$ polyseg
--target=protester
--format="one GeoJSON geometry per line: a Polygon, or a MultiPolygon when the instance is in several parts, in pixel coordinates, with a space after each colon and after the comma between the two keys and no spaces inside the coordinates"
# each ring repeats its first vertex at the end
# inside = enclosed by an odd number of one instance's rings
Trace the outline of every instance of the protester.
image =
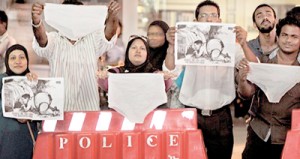
{"type": "MultiPolygon", "coordinates": [[[[265,158],[280,159],[283,148],[285,143],[287,131],[291,129],[291,114],[293,109],[300,108],[300,87],[299,78],[288,75],[286,73],[296,74],[292,72],[296,67],[288,67],[283,65],[288,65],[299,66],[297,59],[300,52],[300,24],[298,20],[290,17],[283,18],[285,19],[280,20],[276,27],[277,42],[279,49],[274,51],[276,55],[271,59],[267,56],[262,56],[261,62],[281,65],[273,68],[269,66],[269,72],[262,72],[259,74],[254,75],[258,80],[254,78],[251,80],[247,80],[247,76],[249,76],[250,69],[247,60],[240,61],[239,70],[239,76],[238,91],[241,97],[248,99],[253,98],[253,104],[254,108],[252,112],[252,119],[249,124],[248,128],[248,132],[246,145],[242,155],[242,159],[263,159],[265,158]],[[279,80],[279,76],[285,76],[285,78],[275,84],[274,81],[268,81],[269,77],[277,75],[279,80]],[[278,93],[285,90],[281,98],[274,102],[271,95],[278,93]],[[274,93],[273,89],[277,90],[274,93]]],[[[257,73],[268,66],[266,64],[256,68],[251,69],[252,74],[257,73]]]]}
{"type": "MultiPolygon", "coordinates": [[[[43,24],[42,15],[44,9],[44,5],[37,3],[33,4],[32,9],[32,14],[33,30],[35,38],[33,42],[33,48],[36,54],[48,59],[50,67],[50,77],[64,77],[65,92],[64,111],[95,111],[100,110],[99,103],[99,96],[97,88],[97,80],[95,76],[97,69],[97,60],[100,55],[111,48],[114,41],[107,42],[115,35],[118,24],[118,20],[117,15],[120,9],[119,3],[111,1],[108,6],[108,15],[105,23],[106,25],[105,29],[102,28],[77,40],[71,40],[56,32],[47,33],[43,24]]],[[[79,5],[83,2],[73,1],[64,1],[63,4],[79,5]]]]}
{"type": "MultiPolygon", "coordinates": [[[[0,159],[32,159],[34,143],[38,133],[37,122],[20,119],[7,118],[3,116],[2,103],[1,102],[0,111],[0,159]],[[30,132],[32,132],[33,138],[32,137],[30,132]]],[[[28,54],[26,48],[18,44],[16,44],[8,48],[6,53],[5,60],[6,72],[0,75],[1,82],[3,77],[12,76],[26,76],[28,80],[37,80],[37,75],[30,72],[29,67],[29,61],[28,54]]],[[[2,89],[2,81],[0,84],[1,91],[2,89]]],[[[1,94],[0,96],[2,102],[3,101],[1,94]]]]}
{"type": "MultiPolygon", "coordinates": [[[[202,130],[204,142],[207,149],[207,154],[209,159],[231,159],[233,147],[233,132],[231,112],[229,106],[235,98],[234,67],[212,66],[185,66],[179,97],[179,100],[184,104],[186,108],[197,108],[198,120],[198,128],[202,130]],[[215,91],[214,95],[208,91],[215,91]],[[202,103],[196,102],[200,100],[204,102],[202,103]],[[205,103],[212,103],[206,105],[205,103]]],[[[195,11],[195,21],[200,22],[208,22],[219,23],[221,22],[219,5],[212,1],[207,0],[198,4],[198,5],[195,11]]],[[[247,44],[246,41],[247,32],[241,27],[237,26],[235,29],[237,42],[241,45],[237,44],[235,52],[235,64],[243,57],[246,56],[251,61],[256,61],[256,57],[247,44]],[[245,55],[243,53],[244,50],[245,55]]],[[[174,47],[173,49],[169,47],[165,62],[166,67],[170,70],[175,69],[174,47]]],[[[167,37],[169,44],[174,46],[176,28],[171,27],[167,33],[167,37]]]]}
{"type": "Polygon", "coordinates": [[[150,61],[153,66],[154,67],[160,70],[162,70],[163,60],[164,62],[167,52],[167,51],[169,44],[166,38],[166,34],[169,28],[168,24],[163,21],[159,20],[155,20],[157,21],[154,21],[149,25],[147,33],[148,41],[150,48],[150,61]]]}
{"type": "MultiPolygon", "coordinates": [[[[107,91],[108,89],[108,78],[107,74],[108,72],[115,73],[164,73],[158,69],[153,67],[149,60],[150,58],[150,50],[148,44],[146,40],[146,37],[138,36],[132,36],[132,38],[128,43],[128,45],[125,54],[125,65],[120,67],[112,68],[106,71],[107,70],[99,71],[98,73],[99,81],[99,85],[102,89],[107,91]]],[[[166,89],[167,91],[170,87],[172,83],[171,78],[170,80],[169,74],[165,74],[165,79],[166,89]]]]}
{"type": "Polygon", "coordinates": [[[257,6],[252,15],[253,25],[258,29],[259,33],[258,37],[249,41],[248,44],[251,49],[255,54],[259,59],[262,55],[268,55],[276,49],[277,49],[276,28],[275,29],[276,21],[276,14],[273,8],[267,4],[259,4],[261,5],[257,6]]]}
{"type": "Polygon", "coordinates": [[[172,83],[171,76],[167,73],[163,72],[158,69],[153,67],[149,60],[150,56],[150,52],[148,44],[145,37],[139,36],[132,36],[128,43],[125,55],[125,65],[123,66],[110,69],[107,71],[100,71],[98,75],[99,77],[99,85],[102,90],[108,91],[109,96],[108,97],[108,101],[109,107],[115,110],[127,118],[132,122],[137,123],[142,123],[147,115],[152,111],[157,108],[163,108],[163,104],[167,102],[167,96],[165,92],[169,89],[172,83]],[[117,76],[113,74],[128,74],[123,76],[117,76]],[[126,94],[120,96],[119,92],[126,92],[126,94]],[[154,74],[151,76],[144,73],[149,73],[154,74]],[[108,85],[108,81],[110,81],[110,85],[108,85]],[[157,75],[161,73],[164,75],[157,75]],[[109,71],[112,74],[108,74],[109,71]]]}

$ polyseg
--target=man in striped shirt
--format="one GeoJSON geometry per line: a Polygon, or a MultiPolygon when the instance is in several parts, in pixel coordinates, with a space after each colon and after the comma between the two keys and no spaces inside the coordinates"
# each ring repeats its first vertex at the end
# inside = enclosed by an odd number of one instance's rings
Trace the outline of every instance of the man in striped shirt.
{"type": "MultiPolygon", "coordinates": [[[[113,45],[112,39],[116,31],[118,24],[118,20],[117,15],[120,9],[119,3],[111,1],[108,7],[108,13],[106,21],[106,26],[104,30],[99,30],[76,40],[71,40],[57,32],[52,32],[46,33],[45,27],[42,24],[42,14],[44,9],[44,5],[37,3],[33,4],[32,9],[32,20],[33,30],[35,38],[33,42],[33,48],[37,55],[48,59],[50,67],[50,77],[64,77],[65,84],[64,111],[96,111],[100,110],[98,88],[96,78],[97,64],[97,60],[100,55],[112,47],[113,45]]],[[[82,5],[82,3],[77,1],[69,1],[65,0],[62,4],[69,4],[82,5]]]]}

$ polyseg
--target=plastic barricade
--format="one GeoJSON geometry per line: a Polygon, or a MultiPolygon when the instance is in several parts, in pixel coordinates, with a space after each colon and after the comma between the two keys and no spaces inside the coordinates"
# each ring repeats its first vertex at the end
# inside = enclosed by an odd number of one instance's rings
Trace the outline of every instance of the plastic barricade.
{"type": "Polygon", "coordinates": [[[63,121],[49,120],[43,122],[43,127],[42,131],[38,136],[34,152],[33,159],[122,159],[207,159],[204,143],[201,130],[197,130],[197,114],[195,109],[157,109],[147,115],[143,124],[136,124],[129,121],[117,112],[113,111],[85,112],[65,112],[63,121]]]}
{"type": "Polygon", "coordinates": [[[300,159],[300,109],[294,109],[292,112],[292,121],[291,130],[288,131],[282,155],[282,159],[300,159]]]}

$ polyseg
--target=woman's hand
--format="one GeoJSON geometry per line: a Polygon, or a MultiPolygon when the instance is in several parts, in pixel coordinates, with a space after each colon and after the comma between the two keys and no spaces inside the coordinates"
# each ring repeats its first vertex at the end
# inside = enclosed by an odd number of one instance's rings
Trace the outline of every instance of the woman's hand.
{"type": "Polygon", "coordinates": [[[18,122],[23,123],[25,123],[29,120],[27,119],[17,119],[18,122]]]}
{"type": "Polygon", "coordinates": [[[159,71],[156,73],[162,73],[164,77],[164,81],[165,80],[171,79],[177,76],[173,73],[168,71],[159,71]]]}
{"type": "Polygon", "coordinates": [[[169,43],[169,45],[174,45],[175,43],[175,39],[176,27],[170,27],[167,32],[166,34],[166,38],[169,43]]]}
{"type": "Polygon", "coordinates": [[[26,76],[29,81],[34,81],[32,80],[36,81],[38,78],[37,74],[33,73],[29,72],[31,73],[27,73],[26,76]]]}
{"type": "Polygon", "coordinates": [[[108,71],[105,69],[101,70],[98,70],[96,73],[97,77],[101,79],[105,79],[108,78],[108,71]]]}

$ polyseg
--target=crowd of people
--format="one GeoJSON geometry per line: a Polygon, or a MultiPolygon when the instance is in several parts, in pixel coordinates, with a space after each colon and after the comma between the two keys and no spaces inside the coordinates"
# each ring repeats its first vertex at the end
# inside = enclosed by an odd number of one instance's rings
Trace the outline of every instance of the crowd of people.
{"type": "MultiPolygon", "coordinates": [[[[231,159],[234,143],[232,115],[230,107],[233,103],[236,108],[236,117],[249,115],[245,148],[241,155],[243,159],[261,159],[265,158],[280,159],[283,149],[287,132],[291,127],[291,114],[293,109],[300,108],[300,79],[293,79],[284,72],[291,72],[300,65],[300,7],[295,7],[287,13],[284,18],[278,19],[275,11],[269,4],[261,4],[256,7],[252,15],[253,26],[258,30],[258,37],[247,41],[247,31],[239,25],[234,27],[235,39],[235,47],[230,54],[234,55],[234,66],[175,65],[175,38],[178,28],[171,26],[161,20],[156,20],[150,23],[147,30],[147,37],[139,35],[132,35],[125,46],[122,40],[123,25],[118,18],[121,7],[116,1],[109,1],[104,27],[75,40],[70,38],[56,31],[47,32],[44,25],[43,16],[45,5],[40,3],[34,3],[31,10],[34,37],[32,48],[37,55],[45,58],[49,61],[50,69],[50,77],[64,77],[64,111],[98,111],[108,109],[106,101],[107,97],[109,74],[142,73],[157,73],[162,74],[168,99],[163,108],[197,108],[197,127],[202,131],[208,159],[231,159]],[[277,93],[271,87],[281,89],[283,95],[275,102],[269,99],[277,93]],[[287,81],[283,81],[279,84],[273,82],[269,76],[286,76],[287,81]],[[262,68],[266,68],[267,72],[261,72],[262,68]]],[[[31,159],[33,154],[34,143],[39,131],[38,129],[39,121],[7,118],[3,116],[1,105],[0,110],[0,159],[31,159]]],[[[24,46],[17,44],[16,40],[7,34],[8,18],[4,11],[0,11],[0,68],[2,73],[0,79],[9,76],[25,76],[29,80],[38,80],[38,75],[29,70],[29,58],[27,50],[24,46]]],[[[194,22],[207,23],[222,23],[220,6],[215,2],[210,0],[205,0],[196,5],[194,22]]],[[[218,38],[219,34],[210,34],[206,39],[195,41],[194,45],[204,46],[207,39],[218,38]]],[[[62,4],[83,5],[80,1],[65,0],[62,4]]],[[[2,91],[2,81],[0,87],[2,91]]]]}

